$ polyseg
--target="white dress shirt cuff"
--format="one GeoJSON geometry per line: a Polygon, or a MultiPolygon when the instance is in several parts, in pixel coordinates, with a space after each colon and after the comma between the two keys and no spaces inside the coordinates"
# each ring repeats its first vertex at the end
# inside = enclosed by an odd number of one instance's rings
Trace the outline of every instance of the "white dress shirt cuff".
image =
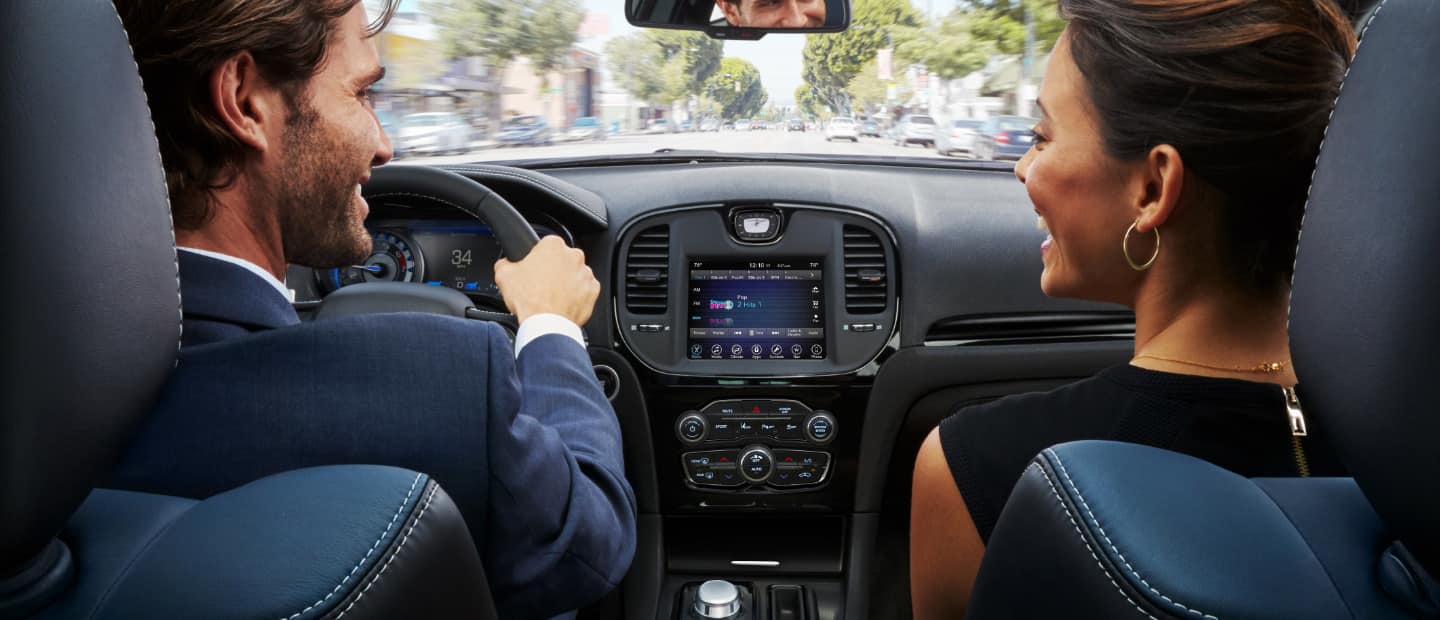
{"type": "Polygon", "coordinates": [[[567,318],[557,314],[544,313],[531,316],[521,323],[516,334],[514,351],[517,358],[525,346],[532,341],[545,335],[556,334],[567,336],[583,348],[585,343],[581,328],[572,321],[567,318]]]}

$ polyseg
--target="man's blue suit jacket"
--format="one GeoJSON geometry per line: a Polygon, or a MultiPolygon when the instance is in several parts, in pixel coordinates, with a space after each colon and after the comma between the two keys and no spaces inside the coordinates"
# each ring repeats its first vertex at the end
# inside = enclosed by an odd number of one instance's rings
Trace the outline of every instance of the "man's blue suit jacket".
{"type": "Polygon", "coordinates": [[[564,335],[544,335],[527,344],[516,361],[505,331],[493,324],[419,313],[356,316],[330,321],[301,323],[289,301],[258,276],[232,264],[181,251],[180,268],[184,323],[180,360],[153,414],[147,419],[111,481],[113,487],[202,498],[275,472],[323,464],[360,463],[401,466],[430,474],[452,495],[470,526],[502,618],[544,618],[584,606],[620,584],[635,551],[636,503],[624,473],[619,423],[597,383],[585,348],[564,335]]]}

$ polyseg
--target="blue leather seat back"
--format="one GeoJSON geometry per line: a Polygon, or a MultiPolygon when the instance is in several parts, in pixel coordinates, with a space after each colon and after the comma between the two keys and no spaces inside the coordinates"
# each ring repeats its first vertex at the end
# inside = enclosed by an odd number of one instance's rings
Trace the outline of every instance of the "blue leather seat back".
{"type": "Polygon", "coordinates": [[[1404,608],[1385,596],[1376,577],[1375,564],[1392,539],[1351,479],[1247,479],[1195,458],[1150,447],[1115,442],[1085,441],[1058,445],[1037,456],[1010,497],[990,541],[976,586],[970,618],[1045,617],[1076,613],[1086,617],[1326,619],[1408,617],[1404,608]]]}
{"type": "Polygon", "coordinates": [[[1317,165],[1297,256],[1290,324],[1291,348],[1307,411],[1323,419],[1338,439],[1342,459],[1380,515],[1434,576],[1440,574],[1440,494],[1433,480],[1440,471],[1440,451],[1433,445],[1440,428],[1432,391],[1437,378],[1436,349],[1440,344],[1440,322],[1435,319],[1440,300],[1440,255],[1433,242],[1440,237],[1440,177],[1432,160],[1440,145],[1440,118],[1434,102],[1440,97],[1440,4],[1426,0],[1386,0],[1374,12],[1336,106],[1317,165]]]}

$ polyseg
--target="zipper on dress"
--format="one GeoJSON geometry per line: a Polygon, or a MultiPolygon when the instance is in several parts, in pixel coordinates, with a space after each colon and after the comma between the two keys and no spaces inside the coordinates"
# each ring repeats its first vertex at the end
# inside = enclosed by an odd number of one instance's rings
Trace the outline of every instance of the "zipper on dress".
{"type": "Polygon", "coordinates": [[[1309,477],[1310,473],[1302,439],[1308,435],[1308,431],[1305,418],[1294,386],[1282,387],[1286,406],[1289,423],[1292,435],[1291,439],[1293,455],[1299,477],[1309,477]]]}

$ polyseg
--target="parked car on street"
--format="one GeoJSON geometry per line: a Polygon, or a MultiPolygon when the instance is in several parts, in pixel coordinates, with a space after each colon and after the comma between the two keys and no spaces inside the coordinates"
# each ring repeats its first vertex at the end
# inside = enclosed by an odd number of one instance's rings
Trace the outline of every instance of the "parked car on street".
{"type": "Polygon", "coordinates": [[[553,140],[549,124],[543,116],[533,115],[524,115],[511,118],[503,124],[498,141],[503,145],[546,145],[551,144],[553,140]]]}
{"type": "Polygon", "coordinates": [[[786,127],[787,131],[798,131],[802,132],[806,131],[806,123],[801,119],[795,118],[789,120],[786,127]]]}
{"type": "Polygon", "coordinates": [[[701,122],[699,131],[704,132],[718,132],[721,126],[718,120],[711,118],[707,118],[701,122]]]}
{"type": "Polygon", "coordinates": [[[941,155],[952,155],[958,153],[972,155],[976,133],[984,121],[972,119],[958,119],[950,122],[948,131],[937,132],[935,138],[935,149],[941,155]]]}
{"type": "Polygon", "coordinates": [[[751,130],[751,122],[746,119],[741,119],[734,122],[734,129],[737,131],[747,131],[751,130]]]}
{"type": "Polygon", "coordinates": [[[923,146],[934,146],[936,124],[933,118],[927,115],[905,115],[896,126],[894,132],[894,141],[897,146],[906,146],[919,143],[923,146]]]}
{"type": "Polygon", "coordinates": [[[882,136],[880,125],[874,121],[865,121],[860,125],[859,135],[862,137],[876,137],[878,138],[882,136]]]}
{"type": "Polygon", "coordinates": [[[470,131],[469,126],[455,113],[419,113],[405,116],[402,120],[399,130],[392,138],[392,147],[397,155],[423,154],[428,155],[458,154],[469,151],[470,131]]]}
{"type": "Polygon", "coordinates": [[[837,117],[832,119],[826,129],[826,142],[838,139],[847,139],[853,142],[858,142],[859,134],[858,124],[853,118],[845,117],[837,117]]]}
{"type": "Polygon", "coordinates": [[[1033,118],[1013,116],[998,116],[986,120],[977,131],[973,153],[977,158],[987,160],[1019,160],[1031,147],[1034,135],[1032,129],[1039,121],[1033,118]]]}
{"type": "Polygon", "coordinates": [[[569,130],[566,135],[566,139],[573,141],[596,140],[604,140],[607,136],[607,132],[605,126],[595,117],[581,117],[576,119],[569,130]]]}
{"type": "Polygon", "coordinates": [[[662,134],[673,133],[675,130],[675,126],[669,119],[661,118],[649,120],[645,133],[650,134],[662,134]]]}

